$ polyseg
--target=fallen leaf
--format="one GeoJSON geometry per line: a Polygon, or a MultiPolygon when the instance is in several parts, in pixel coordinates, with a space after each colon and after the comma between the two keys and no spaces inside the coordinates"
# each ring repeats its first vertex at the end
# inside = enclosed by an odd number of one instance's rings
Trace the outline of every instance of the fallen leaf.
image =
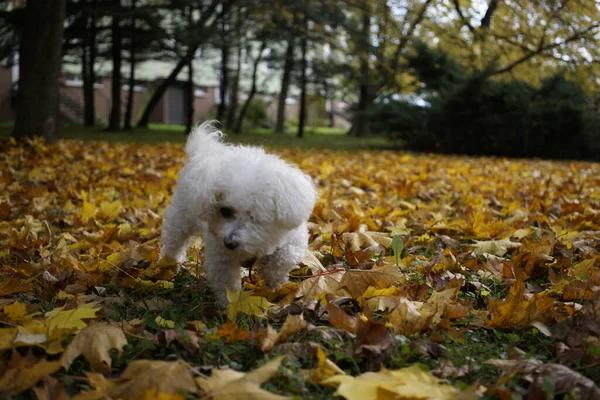
{"type": "Polygon", "coordinates": [[[1,370],[2,374],[0,377],[0,396],[14,396],[30,388],[34,385],[41,379],[46,376],[50,375],[57,371],[61,366],[60,361],[48,361],[44,359],[39,360],[32,357],[22,357],[18,352],[13,351],[12,356],[5,368],[1,370]]]}
{"type": "Polygon", "coordinates": [[[326,385],[331,384],[339,385],[335,394],[350,400],[377,399],[385,399],[390,398],[404,400],[424,399],[439,400],[453,399],[457,392],[452,386],[441,384],[439,379],[431,374],[420,369],[417,365],[397,370],[389,370],[383,369],[379,372],[368,372],[355,377],[344,375],[337,375],[326,379],[321,383],[326,385]]]}
{"type": "Polygon", "coordinates": [[[207,378],[200,377],[196,378],[198,385],[202,389],[215,400],[236,400],[240,398],[251,399],[259,399],[272,400],[287,399],[287,397],[274,394],[261,388],[260,385],[273,377],[277,372],[284,358],[285,357],[281,356],[270,361],[261,367],[247,373],[237,372],[229,369],[223,370],[213,370],[211,376],[207,378]]]}
{"type": "Polygon", "coordinates": [[[227,309],[227,314],[230,321],[235,321],[237,314],[241,312],[248,315],[254,315],[264,319],[265,317],[264,311],[273,305],[275,305],[263,297],[257,296],[253,296],[251,291],[240,291],[234,292],[227,290],[227,295],[229,302],[227,309]]]}
{"type": "Polygon", "coordinates": [[[108,350],[116,349],[119,356],[121,355],[123,348],[127,343],[127,339],[123,331],[118,327],[92,321],[89,325],[76,335],[72,342],[68,346],[62,356],[61,361],[64,368],[68,370],[71,364],[78,356],[82,355],[89,361],[92,370],[105,373],[110,372],[111,360],[108,350]]]}

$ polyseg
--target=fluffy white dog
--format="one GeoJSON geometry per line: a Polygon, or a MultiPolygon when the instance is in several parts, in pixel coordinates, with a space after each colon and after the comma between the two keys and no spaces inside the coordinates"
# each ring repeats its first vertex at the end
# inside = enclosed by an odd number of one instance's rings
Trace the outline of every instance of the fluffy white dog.
{"type": "Polygon", "coordinates": [[[161,240],[161,257],[166,256],[178,262],[184,261],[187,248],[200,233],[205,243],[205,267],[208,282],[222,306],[228,303],[225,289],[241,290],[241,266],[258,258],[259,272],[268,288],[277,288],[287,282],[289,272],[295,268],[306,252],[308,241],[307,221],[313,209],[317,195],[311,178],[274,155],[267,154],[262,148],[230,145],[222,143],[223,134],[210,123],[204,123],[191,133],[185,148],[187,161],[181,172],[171,203],[165,211],[161,240]]]}

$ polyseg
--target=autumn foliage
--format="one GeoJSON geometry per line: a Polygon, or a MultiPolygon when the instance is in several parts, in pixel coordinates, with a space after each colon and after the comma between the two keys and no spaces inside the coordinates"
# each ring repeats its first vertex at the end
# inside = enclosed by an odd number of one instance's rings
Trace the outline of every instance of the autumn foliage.
{"type": "Polygon", "coordinates": [[[0,177],[0,397],[32,393],[41,398],[73,398],[182,399],[186,396],[229,399],[244,395],[273,399],[295,394],[281,387],[260,385],[276,376],[294,376],[297,382],[351,399],[394,398],[404,399],[496,397],[529,396],[575,392],[582,398],[598,398],[600,391],[591,380],[600,377],[600,164],[458,157],[367,151],[352,153],[317,150],[277,150],[282,157],[297,164],[314,178],[321,195],[310,221],[310,251],[301,267],[292,273],[291,282],[275,292],[266,291],[256,277],[244,277],[245,291],[227,293],[232,303],[227,310],[217,309],[202,276],[203,243],[194,244],[179,276],[168,260],[158,260],[161,217],[184,158],[181,144],[149,145],[62,141],[49,145],[37,140],[24,147],[4,142],[0,157],[3,167],[0,177]],[[535,359],[532,349],[512,348],[503,358],[487,362],[490,375],[471,378],[478,365],[454,363],[444,352],[447,346],[474,346],[464,337],[475,330],[523,335],[533,332],[549,342],[545,359],[535,359]],[[198,349],[210,343],[251,348],[258,361],[241,365],[215,354],[211,362],[196,364],[198,349]],[[145,341],[158,349],[153,354],[132,348],[145,341]],[[336,341],[344,343],[346,363],[333,351],[336,341]],[[422,366],[401,352],[408,348],[421,355],[422,366]],[[175,301],[201,295],[200,306],[175,301]],[[128,313],[136,304],[148,312],[142,317],[128,313]],[[179,320],[172,315],[183,308],[191,317],[179,320]],[[183,285],[177,282],[190,274],[199,276],[183,285]],[[175,347],[178,357],[168,356],[175,347]]]}

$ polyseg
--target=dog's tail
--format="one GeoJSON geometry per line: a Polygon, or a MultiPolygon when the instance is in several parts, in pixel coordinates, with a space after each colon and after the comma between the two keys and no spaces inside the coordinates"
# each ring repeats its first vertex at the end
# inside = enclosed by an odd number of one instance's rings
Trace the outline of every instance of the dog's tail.
{"type": "Polygon", "coordinates": [[[185,147],[185,151],[188,157],[189,158],[207,155],[213,153],[217,146],[222,146],[222,142],[224,135],[216,126],[217,121],[207,121],[193,129],[189,136],[185,147]]]}

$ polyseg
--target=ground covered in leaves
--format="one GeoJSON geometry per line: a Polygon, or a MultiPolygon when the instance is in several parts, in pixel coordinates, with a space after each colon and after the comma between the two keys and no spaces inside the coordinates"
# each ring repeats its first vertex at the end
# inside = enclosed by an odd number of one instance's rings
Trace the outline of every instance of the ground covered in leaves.
{"type": "Polygon", "coordinates": [[[76,399],[299,398],[391,399],[550,398],[564,394],[567,398],[598,399],[600,393],[600,327],[600,164],[454,157],[383,152],[339,152],[319,150],[276,150],[283,157],[297,164],[314,178],[321,196],[311,218],[310,253],[287,285],[276,292],[265,291],[255,277],[244,277],[245,291],[229,294],[232,304],[226,311],[217,307],[202,275],[203,243],[195,243],[179,274],[168,260],[158,260],[161,214],[169,200],[183,157],[182,144],[145,145],[65,141],[50,145],[36,142],[24,147],[8,142],[2,143],[0,185],[0,398],[76,399]]]}

